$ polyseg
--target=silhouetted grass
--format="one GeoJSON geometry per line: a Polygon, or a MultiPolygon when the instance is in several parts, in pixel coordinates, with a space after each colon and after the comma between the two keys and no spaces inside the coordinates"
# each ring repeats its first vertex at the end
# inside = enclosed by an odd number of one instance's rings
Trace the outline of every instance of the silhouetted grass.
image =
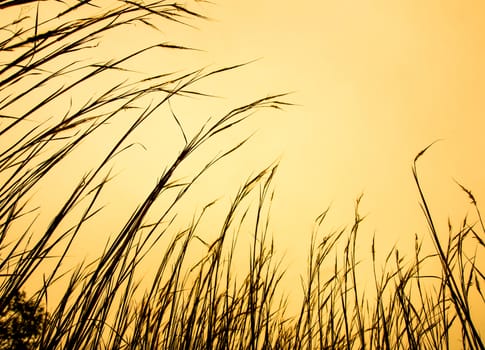
{"type": "Polygon", "coordinates": [[[423,210],[435,248],[435,253],[422,256],[420,240],[417,236],[413,261],[406,262],[396,248],[389,252],[383,270],[379,272],[373,243],[370,252],[374,281],[372,289],[364,289],[359,283],[361,270],[356,252],[356,243],[361,221],[357,199],[354,224],[350,229],[323,235],[322,228],[327,212],[316,218],[302,290],[282,291],[280,282],[285,275],[268,232],[268,216],[273,195],[272,182],[278,166],[268,167],[247,180],[238,191],[213,241],[207,243],[199,233],[199,224],[212,203],[207,204],[186,227],[173,234],[172,222],[177,203],[191,194],[189,190],[212,166],[230,156],[248,140],[239,140],[195,172],[185,183],[177,180],[176,171],[218,135],[238,127],[256,109],[285,107],[284,95],[268,96],[233,109],[219,118],[208,122],[191,137],[173,113],[184,143],[174,160],[168,159],[152,188],[97,258],[66,269],[66,259],[87,222],[96,216],[102,220],[99,199],[109,181],[112,160],[131,146],[128,138],[146,119],[159,117],[157,113],[174,96],[204,95],[191,89],[196,81],[240,67],[236,66],[210,71],[202,69],[183,74],[161,72],[138,80],[115,83],[77,108],[67,102],[87,83],[100,81],[108,71],[130,76],[123,64],[154,49],[187,50],[179,45],[160,43],[105,62],[88,64],[76,60],[76,54],[93,47],[103,35],[118,27],[136,23],[159,28],[167,21],[183,23],[203,16],[180,4],[163,1],[144,2],[116,1],[110,9],[98,8],[88,16],[80,15],[98,3],[91,1],[64,2],[50,20],[40,21],[37,9],[31,17],[16,17],[14,10],[29,1],[0,1],[0,9],[9,14],[0,24],[0,122],[0,315],[20,290],[27,289],[32,300],[48,309],[39,337],[31,339],[32,347],[42,349],[362,349],[449,349],[459,342],[463,349],[484,349],[476,318],[484,307],[481,286],[484,276],[476,260],[483,251],[485,230],[476,200],[469,190],[460,185],[476,210],[478,222],[471,224],[466,218],[458,231],[438,232],[418,176],[417,162],[427,149],[419,153],[412,168],[423,210]],[[117,140],[107,148],[99,164],[86,172],[44,229],[30,218],[41,210],[29,207],[29,200],[43,181],[84,142],[109,123],[116,123],[127,113],[135,113],[134,120],[117,140]],[[236,241],[240,235],[252,235],[252,243],[247,256],[249,269],[246,275],[235,267],[236,241]],[[152,276],[139,269],[150,251],[161,241],[166,242],[166,249],[160,253],[152,276]],[[176,191],[153,223],[148,214],[161,195],[170,190],[176,191]],[[66,103],[67,113],[59,118],[43,119],[47,109],[59,103],[66,103]],[[289,314],[285,298],[301,299],[300,313],[289,314]],[[193,244],[204,245],[204,256],[196,261],[189,255],[193,244]],[[43,283],[34,291],[32,281],[40,276],[43,283]],[[246,203],[256,195],[258,203],[251,207],[246,203]],[[61,290],[60,297],[52,297],[53,290],[61,290]],[[38,91],[46,94],[38,100],[38,91]]]}

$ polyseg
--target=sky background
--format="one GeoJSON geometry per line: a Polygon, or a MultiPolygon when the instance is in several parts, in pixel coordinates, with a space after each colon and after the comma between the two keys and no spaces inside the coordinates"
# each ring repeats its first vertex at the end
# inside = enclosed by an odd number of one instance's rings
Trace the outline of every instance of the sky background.
{"type": "MultiPolygon", "coordinates": [[[[182,213],[181,221],[190,219],[196,209],[217,198],[221,214],[246,178],[276,161],[280,163],[274,183],[275,195],[271,213],[271,231],[291,276],[304,272],[307,250],[314,219],[326,208],[331,208],[322,230],[330,232],[353,224],[355,198],[363,194],[360,211],[365,217],[358,244],[363,256],[370,252],[370,241],[374,235],[384,254],[396,244],[405,251],[414,247],[414,233],[426,238],[427,232],[411,170],[412,162],[417,153],[432,142],[439,140],[420,161],[419,166],[423,186],[440,227],[446,232],[448,216],[456,227],[467,213],[473,213],[466,196],[455,183],[454,179],[473,191],[479,204],[485,196],[483,153],[485,146],[483,114],[485,110],[485,3],[480,1],[321,1],[294,2],[245,0],[241,1],[222,1],[216,4],[198,2],[189,4],[210,19],[190,21],[191,27],[170,24],[149,35],[138,27],[125,28],[104,39],[98,48],[108,56],[119,56],[152,42],[161,40],[201,49],[177,54],[156,52],[132,62],[131,69],[144,73],[179,70],[185,72],[202,67],[210,69],[252,61],[248,66],[197,83],[195,87],[218,98],[173,98],[171,105],[190,135],[210,116],[217,116],[240,105],[268,95],[291,92],[284,100],[295,104],[282,111],[260,111],[235,133],[219,140],[191,165],[201,164],[228,145],[254,133],[252,140],[229,159],[216,167],[201,180],[182,213]]],[[[91,227],[97,231],[114,232],[154,184],[167,159],[176,154],[183,142],[172,120],[159,118],[145,123],[129,140],[144,145],[121,155],[115,164],[116,182],[107,187],[105,222],[91,227]]],[[[44,206],[56,206],[79,179],[65,171],[79,165],[88,169],[108,137],[116,137],[122,129],[108,129],[68,159],[56,178],[37,193],[44,206]]],[[[82,251],[89,252],[94,243],[100,243],[99,234],[92,234],[83,244],[82,251]]],[[[216,209],[205,222],[207,230],[218,221],[216,209]]],[[[92,96],[101,85],[84,90],[85,96],[92,96]]],[[[50,10],[41,3],[40,14],[48,16],[50,10]]]]}
{"type": "Polygon", "coordinates": [[[258,59],[253,63],[211,88],[231,102],[236,96],[250,97],[282,92],[293,92],[287,99],[297,105],[276,116],[271,113],[269,125],[261,112],[263,121],[249,151],[242,155],[250,165],[256,155],[264,159],[281,156],[273,215],[278,239],[293,249],[309,231],[313,220],[321,210],[331,206],[328,228],[352,224],[354,199],[363,192],[361,211],[367,218],[363,227],[367,235],[374,234],[389,247],[397,243],[412,246],[413,233],[427,234],[411,170],[412,162],[418,152],[433,141],[441,140],[422,158],[419,169],[433,211],[444,229],[449,216],[456,225],[470,209],[468,199],[454,183],[455,179],[474,192],[479,201],[485,194],[482,160],[485,142],[482,136],[485,101],[485,30],[483,20],[485,3],[477,1],[310,1],[300,4],[272,1],[229,1],[200,7],[211,20],[197,23],[198,30],[186,40],[207,51],[200,59],[208,64],[232,64],[258,59]]]}

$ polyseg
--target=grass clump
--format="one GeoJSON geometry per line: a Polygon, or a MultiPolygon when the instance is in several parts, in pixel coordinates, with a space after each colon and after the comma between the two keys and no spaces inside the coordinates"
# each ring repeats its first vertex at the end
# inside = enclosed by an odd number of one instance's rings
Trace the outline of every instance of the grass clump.
{"type": "Polygon", "coordinates": [[[156,49],[180,51],[188,48],[164,42],[137,49],[121,57],[93,63],[76,57],[95,49],[100,38],[121,27],[136,24],[158,29],[168,22],[183,23],[204,17],[183,5],[166,1],[115,1],[109,10],[94,1],[52,2],[52,16],[44,18],[40,15],[43,2],[32,2],[34,9],[26,15],[19,9],[29,1],[0,1],[3,14],[0,42],[0,315],[7,315],[20,290],[28,290],[28,305],[39,310],[47,309],[39,323],[39,332],[16,347],[44,349],[252,349],[428,349],[447,348],[484,349],[481,334],[476,320],[483,304],[482,284],[484,277],[477,260],[484,247],[484,227],[476,200],[470,191],[463,187],[476,210],[478,221],[474,225],[465,220],[459,230],[440,234],[437,230],[418,176],[417,162],[427,149],[416,156],[413,171],[424,214],[430,230],[436,253],[423,255],[417,236],[413,261],[407,263],[396,248],[388,254],[383,271],[378,271],[374,245],[370,251],[374,273],[373,290],[361,288],[359,282],[360,269],[356,246],[361,220],[357,200],[354,224],[350,229],[322,235],[322,227],[327,211],[317,218],[309,253],[307,274],[302,280],[300,312],[289,316],[286,295],[280,292],[284,273],[268,231],[269,210],[273,196],[272,182],[278,165],[268,167],[244,182],[233,200],[212,241],[205,240],[200,231],[201,221],[213,203],[207,204],[182,230],[174,227],[177,205],[191,194],[190,189],[216,164],[224,160],[246,143],[247,138],[236,142],[195,171],[187,181],[178,180],[178,170],[218,136],[240,126],[257,109],[286,107],[283,94],[265,97],[228,111],[218,119],[211,119],[190,135],[175,113],[170,113],[183,143],[174,156],[166,159],[158,178],[142,200],[112,237],[96,259],[73,266],[67,261],[77,241],[82,238],[90,221],[103,216],[100,200],[110,180],[113,161],[133,145],[129,138],[147,120],[159,117],[172,98],[179,96],[205,96],[192,88],[196,82],[241,66],[235,66],[212,70],[198,69],[188,73],[158,73],[135,80],[124,64],[156,49]],[[31,198],[44,182],[84,144],[109,125],[118,123],[125,125],[124,132],[107,147],[99,161],[81,177],[45,226],[35,221],[42,209],[29,206],[31,198]],[[234,260],[240,235],[252,235],[247,274],[235,273],[234,260]],[[111,78],[113,72],[126,78],[84,101],[76,101],[77,92],[111,78]],[[161,241],[165,245],[152,275],[145,275],[142,264],[161,241]],[[49,118],[49,109],[59,105],[66,106],[66,113],[49,118]],[[192,250],[194,245],[203,246],[203,255],[194,261],[192,250]],[[437,262],[439,272],[422,273],[437,262]],[[256,197],[256,205],[248,205],[256,197]]]}

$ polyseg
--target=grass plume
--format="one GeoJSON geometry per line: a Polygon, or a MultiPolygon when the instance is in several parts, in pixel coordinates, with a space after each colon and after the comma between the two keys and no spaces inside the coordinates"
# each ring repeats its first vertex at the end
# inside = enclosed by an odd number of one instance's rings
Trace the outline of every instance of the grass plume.
{"type": "Polygon", "coordinates": [[[199,81],[239,68],[243,65],[178,73],[162,71],[136,79],[126,64],[155,50],[187,51],[188,47],[162,41],[101,62],[89,62],[77,57],[96,48],[104,36],[119,28],[135,24],[158,30],[168,23],[185,24],[206,18],[185,5],[168,1],[115,1],[109,9],[91,0],[52,2],[55,11],[48,19],[39,15],[44,2],[0,0],[3,13],[0,33],[0,321],[13,317],[7,310],[20,291],[26,289],[33,306],[47,309],[38,334],[26,341],[27,348],[50,349],[447,349],[455,347],[457,334],[462,349],[485,349],[477,320],[484,301],[482,287],[484,276],[477,258],[483,253],[485,229],[476,199],[470,190],[459,184],[475,210],[477,223],[465,219],[457,231],[450,226],[445,234],[438,231],[419,177],[418,165],[429,146],[416,156],[412,169],[422,207],[436,252],[422,256],[422,242],[416,235],[414,256],[407,262],[396,247],[390,251],[380,272],[374,242],[369,250],[373,269],[373,288],[365,289],[359,285],[360,257],[356,249],[363,218],[358,210],[361,197],[357,199],[353,225],[348,229],[327,233],[322,232],[328,210],[317,217],[311,234],[306,275],[301,278],[301,290],[281,291],[285,265],[277,256],[269,222],[277,164],[260,171],[242,183],[221,223],[213,228],[215,237],[209,242],[200,231],[201,223],[214,203],[210,201],[179,230],[174,224],[179,202],[191,196],[191,188],[216,165],[235,154],[249,139],[236,140],[181,182],[177,171],[218,137],[243,125],[255,110],[280,109],[289,105],[283,93],[259,98],[206,122],[192,134],[187,131],[169,102],[176,96],[206,96],[193,85],[199,81]],[[130,136],[148,120],[160,117],[162,108],[168,108],[183,142],[174,158],[165,159],[156,182],[122,224],[96,258],[70,266],[67,258],[90,220],[104,218],[100,198],[112,178],[113,161],[131,147],[130,136]],[[97,164],[85,172],[44,227],[36,222],[42,208],[31,208],[30,201],[43,182],[75,153],[80,147],[108,125],[120,123],[126,128],[106,149],[97,164]],[[124,78],[84,101],[73,101],[79,90],[108,79],[113,71],[124,78]],[[241,273],[235,262],[240,236],[252,237],[247,256],[247,274],[241,273]],[[165,245],[153,268],[155,273],[145,275],[142,265],[162,241],[165,245]],[[301,300],[299,312],[290,315],[287,306],[289,298],[301,300]],[[67,107],[64,116],[50,116],[49,109],[59,105],[67,107]],[[195,262],[190,253],[195,247],[204,253],[195,262]],[[34,10],[25,15],[20,7],[32,4],[34,10]],[[439,271],[422,273],[438,262],[439,271]],[[121,123],[128,115],[133,119],[129,125],[121,123]],[[161,204],[160,198],[169,192],[173,194],[161,204]],[[156,206],[157,220],[151,220],[156,206]]]}

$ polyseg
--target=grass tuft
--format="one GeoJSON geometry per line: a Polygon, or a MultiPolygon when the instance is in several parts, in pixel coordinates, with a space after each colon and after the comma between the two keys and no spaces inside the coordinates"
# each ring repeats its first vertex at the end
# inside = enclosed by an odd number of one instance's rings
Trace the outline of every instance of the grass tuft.
{"type": "MultiPolygon", "coordinates": [[[[306,274],[301,279],[301,291],[282,292],[285,273],[276,253],[269,221],[277,163],[257,173],[243,183],[218,226],[213,226],[214,239],[207,239],[200,225],[215,202],[208,203],[181,228],[174,224],[179,203],[192,195],[190,189],[217,164],[233,156],[249,139],[239,139],[192,173],[190,179],[178,181],[179,169],[202,152],[201,147],[216,142],[217,137],[241,126],[257,110],[282,109],[290,105],[284,93],[253,100],[203,124],[194,134],[189,132],[169,102],[175,97],[209,97],[193,87],[198,81],[244,67],[239,65],[213,69],[196,69],[187,73],[158,72],[138,79],[126,64],[155,50],[186,51],[188,47],[163,41],[102,62],[90,62],[82,55],[96,49],[101,39],[119,28],[135,24],[158,30],[168,23],[185,24],[206,18],[188,6],[168,1],[115,1],[110,9],[95,1],[67,1],[51,4],[53,13],[48,19],[40,16],[44,2],[1,0],[0,39],[0,327],[22,316],[10,310],[26,289],[29,303],[39,321],[39,330],[19,346],[35,349],[451,349],[457,345],[464,349],[485,349],[477,321],[484,303],[483,289],[484,276],[478,259],[484,248],[484,226],[477,200],[470,190],[458,184],[469,198],[477,216],[476,224],[465,218],[460,228],[439,233],[419,177],[418,164],[431,145],[419,152],[414,161],[412,171],[435,251],[423,256],[421,237],[415,236],[415,251],[409,262],[396,247],[391,250],[379,272],[374,240],[367,260],[372,262],[373,287],[364,289],[359,278],[363,273],[362,258],[356,251],[363,219],[358,210],[362,196],[356,200],[353,226],[337,232],[322,233],[328,209],[318,216],[310,240],[306,274]],[[165,159],[157,180],[129,216],[119,219],[123,226],[111,236],[98,257],[72,265],[69,259],[77,242],[90,232],[87,228],[92,219],[103,220],[101,200],[112,177],[113,161],[134,145],[129,138],[148,120],[160,117],[162,109],[167,107],[183,142],[174,157],[165,159]],[[88,169],[64,197],[63,201],[44,226],[38,222],[44,207],[33,208],[29,203],[46,180],[74,156],[77,150],[111,124],[125,125],[122,133],[106,149],[94,167],[88,169]],[[76,98],[77,92],[111,78],[113,72],[123,78],[83,101],[76,98]],[[237,257],[241,236],[252,238],[247,254],[247,273],[242,273],[237,257]],[[297,314],[291,314],[287,306],[289,297],[301,300],[297,314]],[[146,273],[146,262],[155,250],[158,255],[152,274],[146,273]],[[65,114],[51,116],[53,106],[65,106],[65,114]],[[21,6],[33,5],[35,10],[25,13],[21,6]],[[202,255],[194,259],[193,251],[202,251],[202,255]]],[[[11,349],[7,333],[0,329],[0,345],[11,349]]]]}

